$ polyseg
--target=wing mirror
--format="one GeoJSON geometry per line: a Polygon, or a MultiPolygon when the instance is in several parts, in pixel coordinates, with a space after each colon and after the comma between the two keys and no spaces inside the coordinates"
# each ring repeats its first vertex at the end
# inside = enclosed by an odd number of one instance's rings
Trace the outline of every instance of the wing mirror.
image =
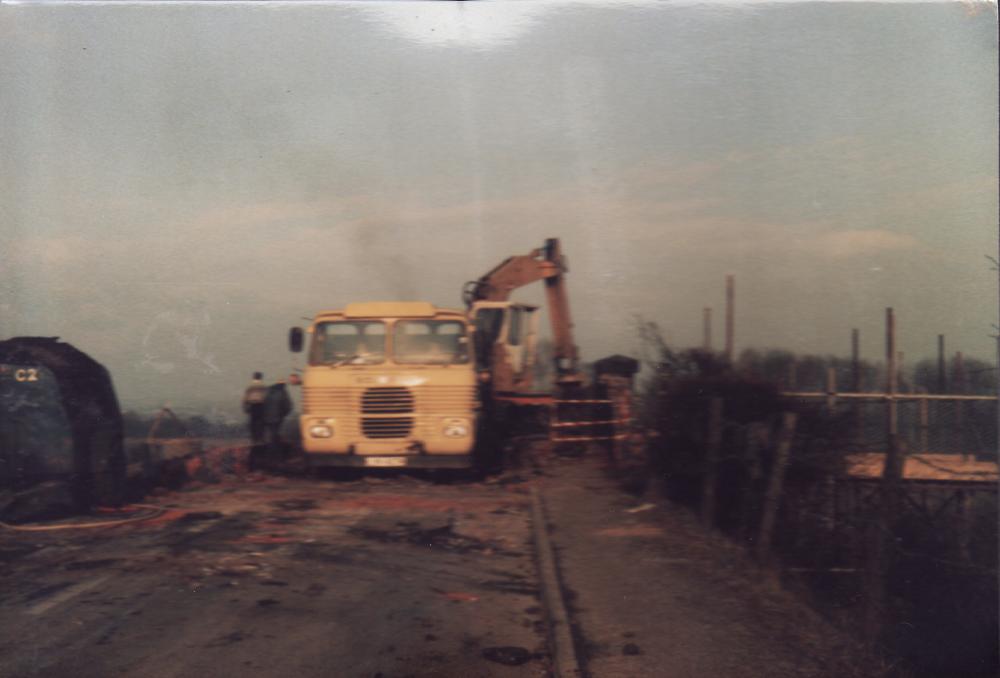
{"type": "Polygon", "coordinates": [[[303,345],[303,330],[299,327],[292,327],[289,331],[289,348],[291,352],[297,353],[302,351],[303,345]]]}

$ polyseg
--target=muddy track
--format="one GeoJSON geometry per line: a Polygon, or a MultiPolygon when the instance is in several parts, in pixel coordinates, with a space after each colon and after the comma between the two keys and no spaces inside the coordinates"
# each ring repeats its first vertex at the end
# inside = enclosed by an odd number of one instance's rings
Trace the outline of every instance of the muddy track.
{"type": "Polygon", "coordinates": [[[30,534],[0,532],[0,576],[8,583],[0,593],[0,676],[189,676],[193,675],[318,676],[548,676],[551,667],[533,555],[528,487],[522,480],[441,483],[406,475],[364,478],[350,482],[251,473],[214,484],[190,486],[155,499],[168,512],[154,520],[100,530],[30,534]]]}

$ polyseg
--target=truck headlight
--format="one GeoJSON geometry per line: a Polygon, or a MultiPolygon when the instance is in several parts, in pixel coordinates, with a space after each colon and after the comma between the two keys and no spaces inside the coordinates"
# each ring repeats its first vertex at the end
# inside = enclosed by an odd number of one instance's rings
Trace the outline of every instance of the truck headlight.
{"type": "Polygon", "coordinates": [[[329,438],[333,436],[333,431],[332,427],[324,424],[316,424],[309,427],[308,432],[311,438],[329,438]]]}
{"type": "Polygon", "coordinates": [[[470,428],[468,420],[456,418],[445,420],[442,431],[444,436],[454,438],[468,436],[470,428]]]}

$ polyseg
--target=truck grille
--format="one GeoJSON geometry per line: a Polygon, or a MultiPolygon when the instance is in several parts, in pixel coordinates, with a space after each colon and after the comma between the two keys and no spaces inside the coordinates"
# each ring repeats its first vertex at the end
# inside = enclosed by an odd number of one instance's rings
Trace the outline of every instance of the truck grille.
{"type": "Polygon", "coordinates": [[[470,412],[474,407],[476,398],[476,386],[453,386],[435,385],[418,387],[417,399],[419,410],[422,414],[440,414],[459,415],[470,412]]]}
{"type": "Polygon", "coordinates": [[[314,414],[325,415],[323,414],[338,415],[349,414],[356,410],[357,393],[348,388],[336,387],[310,387],[304,389],[302,403],[303,413],[307,415],[314,414]]]}
{"type": "Polygon", "coordinates": [[[410,413],[414,411],[414,398],[410,389],[403,387],[378,387],[366,389],[362,396],[362,414],[393,414],[410,413]]]}
{"type": "Polygon", "coordinates": [[[440,435],[440,416],[467,416],[477,408],[476,386],[472,385],[423,385],[411,387],[395,386],[352,387],[310,387],[303,390],[302,406],[304,416],[328,416],[336,418],[337,435],[353,440],[360,436],[368,439],[421,438],[440,435]]]}
{"type": "Polygon", "coordinates": [[[367,417],[362,419],[362,431],[365,437],[372,439],[405,438],[410,434],[413,424],[413,419],[410,417],[367,417]]]}

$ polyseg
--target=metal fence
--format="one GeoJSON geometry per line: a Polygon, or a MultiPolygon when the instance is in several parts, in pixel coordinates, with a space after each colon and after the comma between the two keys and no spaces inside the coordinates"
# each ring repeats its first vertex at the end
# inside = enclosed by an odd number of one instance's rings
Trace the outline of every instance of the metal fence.
{"type": "MultiPolygon", "coordinates": [[[[784,572],[795,575],[835,618],[860,630],[867,641],[935,675],[968,675],[970,657],[988,667],[997,665],[990,649],[995,646],[997,610],[997,528],[996,399],[991,397],[947,397],[842,393],[785,393],[795,401],[780,422],[733,422],[725,401],[716,397],[707,412],[696,468],[703,470],[695,500],[706,526],[719,527],[752,548],[760,559],[779,559],[784,572]],[[949,648],[961,648],[957,660],[949,648]]],[[[682,450],[669,450],[681,469],[692,464],[678,457],[682,450]]]]}
{"type": "Polygon", "coordinates": [[[785,392],[786,397],[817,408],[825,408],[839,419],[846,429],[845,444],[851,452],[883,453],[887,451],[891,434],[895,432],[909,454],[959,455],[963,457],[996,460],[997,440],[997,396],[865,393],[810,392],[785,392]]]}

